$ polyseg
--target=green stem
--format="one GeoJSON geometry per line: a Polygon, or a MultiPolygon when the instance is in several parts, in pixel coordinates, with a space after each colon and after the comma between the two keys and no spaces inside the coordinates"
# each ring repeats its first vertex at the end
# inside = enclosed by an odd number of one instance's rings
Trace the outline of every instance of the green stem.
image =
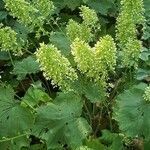
{"type": "Polygon", "coordinates": [[[93,117],[95,115],[96,105],[97,104],[93,104],[93,117]]]}
{"type": "Polygon", "coordinates": [[[89,117],[91,127],[92,125],[92,117],[90,112],[87,106],[85,100],[84,103],[84,107],[87,112],[87,113],[89,117]]]}
{"type": "Polygon", "coordinates": [[[33,84],[35,84],[35,82],[31,75],[29,73],[29,76],[33,84]]]}
{"type": "Polygon", "coordinates": [[[51,92],[49,84],[47,80],[45,79],[46,84],[49,95],[51,95],[51,92]]]}
{"type": "Polygon", "coordinates": [[[24,49],[25,51],[32,55],[33,55],[35,54],[26,49],[24,49]]]}
{"type": "Polygon", "coordinates": [[[14,67],[14,64],[10,51],[8,51],[11,62],[14,67]]]}
{"type": "Polygon", "coordinates": [[[36,111],[36,109],[28,103],[24,101],[23,101],[26,105],[30,107],[35,113],[36,111]]]}
{"type": "Polygon", "coordinates": [[[0,140],[0,143],[10,141],[24,136],[28,135],[27,132],[26,134],[22,134],[11,138],[7,138],[2,140],[0,140]]]}
{"type": "Polygon", "coordinates": [[[98,123],[95,130],[94,134],[95,138],[98,131],[101,120],[102,116],[103,108],[102,106],[100,113],[98,121],[98,123]]]}
{"type": "Polygon", "coordinates": [[[105,107],[106,107],[109,119],[110,131],[112,131],[112,122],[110,113],[109,108],[107,104],[107,103],[104,102],[105,107]]]}

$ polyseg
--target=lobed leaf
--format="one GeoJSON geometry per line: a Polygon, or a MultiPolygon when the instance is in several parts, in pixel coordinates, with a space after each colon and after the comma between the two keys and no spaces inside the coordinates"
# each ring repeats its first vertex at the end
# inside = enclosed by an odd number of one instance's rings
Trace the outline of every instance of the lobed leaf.
{"type": "Polygon", "coordinates": [[[34,134],[38,137],[45,140],[47,144],[48,149],[52,149],[57,148],[62,149],[63,145],[68,144],[68,146],[74,149],[75,148],[81,145],[82,145],[82,140],[86,138],[88,135],[90,131],[90,127],[85,119],[80,117],[82,110],[82,103],[79,97],[71,92],[72,93],[65,93],[67,94],[62,93],[55,99],[54,103],[48,103],[47,106],[43,106],[37,109],[37,115],[35,123],[35,125],[33,133],[34,134]]]}
{"type": "Polygon", "coordinates": [[[31,56],[30,56],[26,58],[25,58],[21,61],[16,62],[14,66],[13,73],[13,74],[17,75],[17,79],[20,80],[24,79],[25,78],[27,74],[31,74],[34,73],[32,74],[39,72],[40,68],[39,70],[39,65],[35,58],[31,56]]]}

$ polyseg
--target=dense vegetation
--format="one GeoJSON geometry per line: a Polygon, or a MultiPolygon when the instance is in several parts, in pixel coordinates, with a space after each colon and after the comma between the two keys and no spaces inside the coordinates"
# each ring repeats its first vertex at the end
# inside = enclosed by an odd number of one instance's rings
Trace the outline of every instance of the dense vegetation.
{"type": "Polygon", "coordinates": [[[150,42],[150,0],[1,0],[0,3],[0,150],[150,150],[150,42]]]}

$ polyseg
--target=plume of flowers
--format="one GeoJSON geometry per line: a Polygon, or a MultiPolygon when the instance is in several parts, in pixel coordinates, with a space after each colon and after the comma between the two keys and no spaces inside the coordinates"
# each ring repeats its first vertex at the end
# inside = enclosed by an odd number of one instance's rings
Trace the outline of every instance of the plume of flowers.
{"type": "MultiPolygon", "coordinates": [[[[70,19],[66,28],[67,34],[70,40],[70,41],[74,41],[77,38],[81,39],[79,40],[83,40],[87,42],[93,41],[92,40],[93,36],[94,38],[93,30],[96,30],[97,29],[98,19],[96,12],[88,7],[84,6],[81,6],[80,9],[81,10],[80,15],[81,16],[83,21],[81,22],[83,23],[76,23],[78,22],[71,20],[73,19],[70,19]]],[[[101,25],[98,25],[98,30],[100,26],[101,25]]]]}
{"type": "Polygon", "coordinates": [[[53,12],[55,8],[53,2],[49,0],[34,0],[33,2],[36,9],[37,9],[41,16],[42,17],[45,19],[46,18],[53,13],[53,12]]]}
{"type": "Polygon", "coordinates": [[[129,67],[129,65],[131,66],[135,66],[136,68],[137,64],[134,62],[138,62],[138,61],[142,47],[142,45],[141,41],[137,40],[138,39],[134,39],[130,40],[129,38],[129,40],[126,44],[124,48],[124,53],[122,54],[124,54],[122,62],[122,64],[127,65],[127,63],[129,67]]]}
{"type": "Polygon", "coordinates": [[[150,86],[148,86],[145,90],[145,92],[143,96],[144,100],[148,102],[150,102],[150,86]]]}
{"type": "Polygon", "coordinates": [[[78,38],[80,39],[88,42],[91,41],[93,34],[92,36],[91,29],[88,27],[86,27],[82,24],[80,24],[75,21],[71,19],[70,19],[66,28],[67,32],[67,36],[69,37],[70,41],[74,41],[77,37],[78,38]]]}
{"type": "Polygon", "coordinates": [[[137,67],[137,62],[140,54],[141,48],[140,42],[138,40],[137,42],[137,37],[136,32],[137,34],[136,25],[139,24],[144,24],[144,20],[145,20],[143,16],[144,10],[143,4],[143,0],[121,0],[121,11],[117,19],[117,27],[116,25],[117,30],[116,35],[116,39],[119,43],[118,45],[122,51],[122,54],[123,66],[129,66],[127,67],[133,66],[137,67]],[[133,46],[132,47],[132,42],[135,45],[133,46]],[[134,53],[135,51],[135,55],[134,53]],[[129,46],[131,47],[128,47],[129,46]],[[137,49],[138,48],[140,49],[137,49]],[[133,57],[130,57],[131,56],[133,57]]]}
{"type": "Polygon", "coordinates": [[[17,17],[20,22],[27,26],[33,24],[35,22],[36,18],[35,14],[39,11],[33,7],[30,3],[24,0],[5,0],[5,2],[7,10],[9,10],[11,15],[14,17],[17,17]]]}
{"type": "Polygon", "coordinates": [[[81,40],[78,38],[77,37],[71,45],[71,50],[72,54],[74,57],[74,59],[77,64],[78,69],[83,73],[85,73],[90,77],[94,77],[94,66],[95,68],[94,64],[95,64],[94,58],[95,59],[94,57],[94,53],[91,48],[86,42],[81,40]]]}
{"type": "Polygon", "coordinates": [[[0,49],[3,51],[11,51],[15,54],[17,54],[21,53],[21,47],[17,42],[17,33],[9,27],[1,27],[0,30],[0,49]]]}
{"type": "Polygon", "coordinates": [[[51,14],[54,9],[54,6],[52,2],[47,0],[35,0],[33,3],[33,4],[24,0],[5,0],[6,5],[5,5],[7,10],[9,10],[11,15],[14,17],[17,17],[20,22],[26,26],[31,28],[31,29],[36,26],[37,26],[41,27],[44,22],[44,19],[50,14],[51,14]]]}
{"type": "MultiPolygon", "coordinates": [[[[106,69],[110,71],[114,71],[115,70],[116,62],[116,45],[112,37],[108,35],[105,36],[101,38],[100,39],[95,45],[95,53],[96,61],[98,65],[100,64],[104,64],[102,65],[105,66],[106,69]]],[[[97,68],[100,66],[95,67],[97,68]]],[[[101,71],[101,68],[100,69],[101,71]]]]}
{"type": "Polygon", "coordinates": [[[82,23],[86,26],[92,27],[95,26],[96,23],[97,25],[98,19],[97,15],[95,11],[86,6],[81,6],[80,9],[81,10],[80,15],[82,17],[83,21],[82,23]]]}
{"type": "Polygon", "coordinates": [[[58,85],[63,89],[71,90],[70,83],[76,80],[77,79],[77,75],[75,71],[71,66],[70,61],[69,63],[68,59],[61,55],[60,51],[55,47],[53,45],[49,45],[41,44],[39,49],[37,50],[36,55],[37,59],[40,64],[41,69],[44,73],[44,76],[48,79],[52,79],[52,83],[58,85]]]}
{"type": "Polygon", "coordinates": [[[114,71],[116,63],[116,46],[111,36],[107,35],[106,35],[97,42],[93,48],[91,47],[85,42],[77,38],[74,41],[71,46],[71,50],[78,68],[81,72],[85,74],[89,77],[94,79],[95,82],[102,81],[104,81],[103,84],[105,84],[105,79],[106,81],[107,79],[109,70],[110,71],[114,71]]]}

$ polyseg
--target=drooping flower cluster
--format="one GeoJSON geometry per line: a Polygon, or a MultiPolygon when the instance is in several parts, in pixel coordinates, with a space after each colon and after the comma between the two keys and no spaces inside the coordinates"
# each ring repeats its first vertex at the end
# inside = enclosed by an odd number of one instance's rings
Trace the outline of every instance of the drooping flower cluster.
{"type": "Polygon", "coordinates": [[[148,86],[145,90],[145,92],[143,96],[144,100],[148,102],[150,102],[150,86],[148,86]]]}
{"type": "Polygon", "coordinates": [[[143,0],[122,0],[121,3],[121,12],[118,17],[117,20],[117,29],[116,38],[119,43],[120,44],[118,44],[123,53],[122,54],[123,66],[135,66],[137,65],[137,61],[139,57],[140,53],[142,47],[140,42],[137,39],[137,37],[136,32],[137,34],[136,25],[138,24],[142,24],[144,23],[144,19],[143,14],[144,13],[143,0]],[[133,45],[134,43],[134,47],[133,45]]]}
{"type": "Polygon", "coordinates": [[[40,26],[42,25],[45,18],[50,14],[51,14],[54,9],[54,6],[52,2],[47,0],[35,0],[33,3],[33,4],[27,1],[23,0],[5,0],[6,6],[5,4],[6,8],[10,11],[10,13],[13,17],[17,17],[20,22],[24,24],[24,25],[29,27],[29,26],[33,28],[35,26],[40,26]]]}
{"type": "Polygon", "coordinates": [[[17,42],[17,33],[9,27],[3,27],[1,28],[0,29],[0,50],[5,51],[11,51],[16,54],[19,54],[21,52],[21,48],[20,46],[17,42]]]}
{"type": "Polygon", "coordinates": [[[53,83],[54,84],[58,84],[61,88],[69,90],[70,89],[70,82],[72,82],[77,79],[77,75],[75,71],[71,66],[70,61],[69,63],[68,59],[61,55],[60,51],[55,47],[52,45],[48,45],[42,44],[36,53],[36,55],[37,59],[40,64],[41,70],[44,71],[44,76],[48,79],[52,79],[53,83]]]}
{"type": "Polygon", "coordinates": [[[101,80],[105,81],[107,77],[109,71],[114,71],[116,63],[116,46],[111,36],[106,35],[105,37],[101,38],[100,39],[95,45],[95,47],[91,48],[87,43],[77,38],[72,44],[71,46],[73,57],[74,55],[74,59],[77,64],[78,69],[83,73],[85,73],[88,77],[93,78],[95,82],[101,80]]]}
{"type": "Polygon", "coordinates": [[[77,38],[78,38],[87,42],[93,41],[92,40],[93,36],[94,36],[92,32],[92,31],[96,26],[96,25],[98,22],[98,18],[96,12],[94,10],[90,9],[89,8],[85,6],[81,6],[80,9],[81,10],[80,15],[81,16],[83,21],[80,24],[75,21],[74,22],[71,18],[71,21],[70,19],[66,28],[67,32],[67,35],[71,41],[73,41],[77,38]]]}

